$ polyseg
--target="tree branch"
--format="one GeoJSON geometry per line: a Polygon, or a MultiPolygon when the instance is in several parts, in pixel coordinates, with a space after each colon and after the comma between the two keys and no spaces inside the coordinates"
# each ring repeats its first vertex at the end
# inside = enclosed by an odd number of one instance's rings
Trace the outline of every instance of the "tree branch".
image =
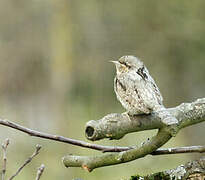
{"type": "Polygon", "coordinates": [[[162,125],[162,124],[155,114],[151,115],[147,115],[129,116],[126,112],[121,114],[115,113],[109,114],[99,120],[92,120],[86,123],[85,134],[87,139],[92,141],[99,140],[104,138],[115,139],[119,139],[123,137],[126,134],[134,132],[152,129],[157,129],[163,126],[162,125]]]}
{"type": "Polygon", "coordinates": [[[44,171],[45,167],[45,165],[43,164],[38,168],[37,173],[36,180],[39,180],[41,177],[44,171]]]}
{"type": "MultiPolygon", "coordinates": [[[[131,120],[126,119],[127,115],[124,113],[122,114],[111,114],[114,116],[111,118],[106,118],[108,115],[103,118],[107,126],[108,131],[103,131],[105,137],[110,137],[110,133],[112,136],[112,138],[121,136],[123,131],[124,136],[126,127],[123,124],[126,120],[130,121],[125,125],[129,125],[131,132],[137,131],[139,129],[152,129],[151,127],[157,128],[161,126],[159,119],[154,119],[157,117],[153,115],[153,120],[151,115],[143,115],[135,117],[137,119],[129,119],[131,120]],[[120,128],[120,123],[122,121],[122,128],[120,128]],[[121,119],[119,116],[125,117],[121,119]],[[119,117],[119,121],[117,121],[117,117],[119,117]],[[113,129],[109,132],[109,128],[113,129]],[[119,132],[119,135],[116,133],[119,132]]],[[[50,134],[33,130],[8,120],[4,119],[0,119],[0,124],[20,131],[28,134],[31,136],[57,141],[82,147],[101,151],[104,152],[119,152],[129,150],[135,147],[118,147],[106,146],[89,143],[82,141],[64,137],[63,136],[55,135],[50,134]]],[[[203,108],[205,105],[205,98],[196,101],[192,103],[188,103],[182,104],[176,108],[168,109],[174,116],[182,117],[179,119],[181,123],[181,128],[197,123],[201,122],[205,120],[205,109],[202,113],[203,108]],[[191,119],[195,119],[194,121],[191,119]],[[187,109],[185,110],[182,109],[187,109]]],[[[94,128],[100,133],[100,127],[105,130],[105,126],[94,128]]],[[[96,121],[92,121],[101,124],[99,119],[99,123],[96,121]]],[[[95,136],[91,136],[95,139],[95,136]]]]}
{"type": "Polygon", "coordinates": [[[181,179],[186,180],[184,179],[195,180],[201,180],[205,178],[205,157],[201,157],[199,160],[195,160],[191,162],[186,163],[185,165],[181,165],[174,169],[163,171],[165,172],[160,172],[145,176],[136,175],[131,178],[132,179],[144,179],[148,180],[159,179],[173,180],[174,179],[181,179]]]}
{"type": "Polygon", "coordinates": [[[188,153],[204,153],[205,151],[205,146],[190,146],[186,147],[182,147],[168,148],[161,148],[151,153],[153,155],[162,155],[173,154],[188,153]]]}
{"type": "MultiPolygon", "coordinates": [[[[106,116],[99,120],[92,120],[87,123],[86,126],[85,134],[88,139],[93,141],[98,140],[105,138],[114,139],[120,139],[125,135],[129,133],[147,130],[152,129],[157,129],[162,127],[163,125],[160,120],[158,114],[163,112],[159,111],[148,115],[129,116],[127,113],[117,114],[118,113],[110,114],[106,115],[106,116]]],[[[178,126],[179,129],[198,123],[205,121],[205,98],[203,98],[191,103],[184,103],[174,108],[165,109],[161,111],[168,111],[179,121],[178,126]]]]}
{"type": "Polygon", "coordinates": [[[97,156],[82,156],[68,155],[63,158],[63,162],[66,167],[82,167],[82,168],[91,172],[93,169],[101,167],[106,166],[123,163],[131,161],[145,156],[146,155],[151,153],[160,147],[164,144],[172,137],[168,128],[164,127],[158,131],[157,135],[153,137],[148,141],[141,146],[127,151],[125,151],[118,153],[113,153],[105,154],[97,156]]]}
{"type": "Polygon", "coordinates": [[[6,179],[5,178],[6,169],[7,161],[7,155],[6,157],[7,148],[9,144],[9,139],[6,139],[4,143],[2,143],[3,157],[3,168],[1,173],[2,175],[2,180],[6,179]]]}
{"type": "MultiPolygon", "coordinates": [[[[184,103],[179,106],[175,108],[169,109],[169,113],[178,119],[178,124],[175,124],[163,127],[161,126],[159,130],[157,135],[147,142],[140,147],[136,147],[133,149],[125,151],[118,153],[112,153],[99,156],[82,156],[68,155],[63,158],[63,162],[66,167],[81,167],[86,170],[91,171],[96,168],[106,166],[122,163],[128,162],[142,157],[155,151],[164,144],[172,137],[173,131],[178,132],[182,128],[201,122],[205,120],[205,97],[204,99],[200,99],[192,103],[184,103]]],[[[127,117],[126,115],[124,119],[122,114],[119,119],[120,122],[116,121],[116,114],[113,114],[113,116],[106,117],[98,121],[92,121],[93,126],[87,126],[86,131],[87,136],[92,140],[96,140],[101,139],[106,137],[110,138],[114,138],[118,139],[122,137],[127,133],[128,133],[126,128],[125,132],[123,126],[129,124],[130,129],[131,129],[133,133],[133,121],[138,120],[140,122],[139,117],[141,116],[135,116],[136,119],[130,119],[126,122],[127,117]],[[122,128],[120,125],[123,121],[122,128]],[[114,117],[114,120],[110,118],[114,117]],[[120,135],[118,136],[117,131],[120,135]]],[[[155,119],[158,121],[158,117],[157,113],[164,113],[162,112],[157,112],[147,116],[148,118],[155,119]]],[[[141,131],[140,127],[141,123],[134,124],[138,124],[137,129],[141,131]]],[[[143,118],[147,118],[144,115],[143,118]]],[[[143,125],[143,131],[145,128],[143,125]]]]}
{"type": "MultiPolygon", "coordinates": [[[[135,146],[126,147],[112,146],[106,146],[89,143],[82,141],[64,137],[63,136],[55,135],[50,134],[37,131],[27,128],[12,122],[8,120],[4,120],[0,119],[0,124],[5,126],[10,127],[25,133],[29,134],[30,136],[39,137],[45,139],[53,140],[56,141],[64,143],[82,147],[100,151],[105,152],[120,152],[129,150],[135,148],[135,146]]],[[[183,147],[175,148],[159,149],[152,153],[152,155],[170,154],[181,153],[190,153],[201,152],[205,152],[205,146],[193,146],[189,147],[183,147]]]]}
{"type": "Polygon", "coordinates": [[[193,162],[188,162],[187,164],[179,166],[177,168],[170,170],[165,171],[164,174],[165,175],[169,177],[171,179],[175,178],[176,179],[204,179],[205,177],[205,157],[201,157],[199,160],[191,161],[193,162]]]}
{"type": "MultiPolygon", "coordinates": [[[[97,136],[101,138],[107,137],[115,139],[118,139],[122,137],[127,133],[132,132],[149,129],[161,128],[160,132],[165,131],[168,133],[163,135],[163,140],[158,139],[159,135],[154,137],[155,141],[149,141],[148,146],[143,146],[139,148],[135,147],[119,147],[105,146],[94,144],[89,143],[60,136],[36,131],[22,126],[7,120],[0,119],[0,124],[5,126],[10,127],[36,137],[57,141],[65,143],[83,147],[102,151],[103,152],[122,152],[117,154],[115,153],[111,153],[111,157],[115,158],[120,156],[126,152],[121,151],[127,151],[127,153],[134,152],[133,154],[129,155],[129,158],[125,154],[126,157],[124,163],[144,156],[149,153],[154,155],[165,154],[177,153],[198,152],[204,152],[204,147],[199,146],[198,150],[193,148],[186,150],[186,149],[190,147],[184,147],[185,149],[176,150],[178,148],[172,148],[170,153],[170,148],[166,149],[156,149],[167,142],[167,137],[171,138],[170,135],[170,130],[174,127],[163,127],[160,121],[157,117],[157,114],[153,113],[150,115],[143,115],[132,117],[128,117],[126,113],[121,114],[114,114],[108,115],[104,117],[105,124],[107,125],[108,130],[104,131],[104,136],[97,136]],[[128,118],[129,122],[127,123],[123,123],[120,130],[120,122],[124,122],[128,118]],[[126,132],[123,130],[126,129],[124,125],[130,126],[130,129],[126,132]],[[109,131],[109,126],[112,126],[112,131],[109,131]],[[117,120],[117,117],[122,117],[117,120]],[[116,127],[113,128],[115,123],[116,127]],[[119,135],[117,133],[119,129],[119,135]],[[147,152],[144,154],[144,150],[147,152]]],[[[175,128],[178,130],[185,127],[201,122],[205,120],[205,98],[196,101],[192,103],[184,103],[177,107],[168,109],[169,112],[179,120],[179,125],[175,128]]],[[[112,158],[107,162],[102,163],[102,160],[109,158],[110,154],[107,155],[99,156],[95,161],[100,163],[95,167],[89,168],[90,167],[86,165],[85,161],[91,162],[92,157],[68,156],[64,158],[65,166],[80,166],[85,164],[88,168],[88,170],[92,170],[94,168],[102,166],[115,164],[122,163],[122,161],[112,161],[112,158]],[[73,160],[80,160],[76,165],[73,160]],[[78,163],[81,161],[83,163],[78,163]]],[[[95,130],[100,132],[99,129],[103,127],[98,126],[95,130]]],[[[90,133],[89,130],[85,133],[90,133]]],[[[104,130],[106,126],[103,125],[104,130]]],[[[95,137],[97,139],[91,139],[94,140],[99,139],[95,137]]],[[[98,123],[98,121],[94,121],[98,123]]]]}
{"type": "MultiPolygon", "coordinates": [[[[38,137],[40,138],[52,140],[65,143],[74,145],[86,148],[95,149],[93,150],[107,151],[115,149],[115,147],[109,146],[105,146],[89,143],[82,141],[69,138],[63,137],[64,136],[54,135],[50,134],[33,130],[26,127],[20,125],[11,121],[4,119],[0,119],[0,123],[1,125],[9,127],[25,133],[31,136],[38,137]]],[[[119,151],[123,151],[129,149],[129,147],[117,147],[118,152],[119,151]]]]}
{"type": "Polygon", "coordinates": [[[34,152],[24,163],[17,171],[16,173],[9,178],[9,180],[11,180],[18,175],[25,166],[32,161],[33,158],[38,155],[41,148],[41,146],[40,145],[36,145],[36,148],[34,152]]]}

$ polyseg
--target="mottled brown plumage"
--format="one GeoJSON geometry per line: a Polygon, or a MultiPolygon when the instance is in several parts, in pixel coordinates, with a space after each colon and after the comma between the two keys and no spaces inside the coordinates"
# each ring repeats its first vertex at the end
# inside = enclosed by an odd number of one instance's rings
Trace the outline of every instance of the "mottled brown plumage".
{"type": "Polygon", "coordinates": [[[112,61],[116,66],[116,76],[114,80],[114,88],[117,98],[121,103],[123,107],[127,110],[130,115],[144,114],[148,114],[154,111],[163,107],[162,103],[163,99],[159,90],[153,79],[150,75],[147,69],[143,63],[142,61],[141,61],[137,58],[133,56],[123,56],[117,61],[112,61]]]}

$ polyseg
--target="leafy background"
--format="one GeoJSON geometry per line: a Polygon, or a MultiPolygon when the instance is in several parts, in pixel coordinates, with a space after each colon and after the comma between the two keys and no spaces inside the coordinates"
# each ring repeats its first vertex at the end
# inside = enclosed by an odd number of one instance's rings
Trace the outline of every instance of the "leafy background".
{"type": "MultiPolygon", "coordinates": [[[[179,1],[140,0],[136,1],[111,0],[91,0],[83,1],[77,0],[73,1],[69,0],[41,0],[0,0],[0,116],[37,130],[87,141],[84,136],[84,127],[86,122],[92,119],[98,119],[111,112],[123,112],[124,110],[116,99],[113,89],[113,80],[115,72],[114,66],[107,61],[115,60],[124,55],[135,55],[142,59],[156,81],[164,97],[164,104],[168,107],[176,106],[183,102],[189,102],[204,96],[205,60],[205,32],[205,4],[204,0],[190,1],[183,0],[179,1]]],[[[77,178],[95,180],[128,178],[136,173],[145,174],[152,173],[171,168],[200,156],[195,154],[155,156],[150,156],[125,164],[101,168],[88,173],[79,168],[65,168],[61,161],[62,156],[69,153],[84,155],[101,154],[95,151],[31,137],[0,125],[0,142],[8,137],[11,141],[8,151],[8,174],[12,174],[33,151],[36,143],[41,144],[43,148],[40,154],[16,179],[34,179],[37,167],[43,162],[46,167],[42,179],[73,179],[77,178]]],[[[177,137],[172,139],[165,147],[196,145],[205,145],[204,132],[205,124],[203,123],[182,130],[177,137]]],[[[103,140],[96,143],[108,145],[128,145],[139,144],[155,133],[155,131],[147,131],[128,135],[119,141],[113,141],[103,140]]]]}

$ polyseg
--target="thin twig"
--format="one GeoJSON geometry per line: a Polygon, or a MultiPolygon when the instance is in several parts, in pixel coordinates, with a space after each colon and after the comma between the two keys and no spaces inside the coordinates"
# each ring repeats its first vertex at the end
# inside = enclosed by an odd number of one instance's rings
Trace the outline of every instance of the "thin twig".
{"type": "MultiPolygon", "coordinates": [[[[204,153],[205,151],[205,146],[189,146],[185,147],[181,147],[167,148],[160,148],[155,151],[152,153],[150,154],[153,155],[161,155],[174,154],[189,153],[204,153]]],[[[117,150],[121,150],[116,148],[112,149],[114,150],[110,149],[112,151],[108,151],[110,152],[122,152],[117,150]]],[[[128,147],[126,148],[130,148],[126,150],[132,149],[135,147],[128,147]]],[[[105,151],[103,152],[107,152],[107,151],[105,151]]]]}
{"type": "Polygon", "coordinates": [[[45,165],[43,164],[38,168],[37,173],[36,180],[39,180],[41,177],[45,168],[45,165]]]}
{"type": "Polygon", "coordinates": [[[3,144],[2,142],[3,156],[3,163],[2,176],[2,180],[6,179],[5,178],[6,168],[7,162],[7,158],[6,154],[7,148],[9,144],[9,139],[7,138],[3,144]]]}
{"type": "Polygon", "coordinates": [[[29,163],[30,163],[35,156],[38,155],[41,148],[41,146],[40,145],[36,145],[36,148],[34,152],[24,163],[17,171],[16,173],[9,178],[9,180],[11,180],[18,175],[23,168],[29,163]]]}
{"type": "MultiPolygon", "coordinates": [[[[97,150],[104,152],[117,152],[129,150],[129,149],[133,147],[119,147],[105,146],[89,143],[82,141],[64,137],[63,136],[55,135],[50,134],[33,130],[25,127],[13,122],[8,120],[0,119],[0,124],[20,131],[28,134],[31,136],[39,137],[42,138],[56,141],[74,145],[86,148],[97,150]]],[[[173,113],[173,115],[177,117],[177,119],[180,119],[180,128],[183,128],[200,122],[205,121],[205,98],[203,98],[195,101],[191,103],[184,103],[174,108],[168,109],[169,111],[173,113]]],[[[146,129],[145,126],[147,126],[147,129],[151,129],[150,127],[149,121],[146,121],[147,125],[144,124],[142,131],[146,129]]],[[[140,127],[142,125],[141,121],[145,121],[146,117],[142,116],[143,117],[140,121],[140,118],[136,118],[139,120],[139,125],[140,127]]],[[[151,121],[153,117],[155,120],[156,118],[153,113],[150,118],[149,114],[147,117],[151,121]]],[[[137,119],[132,119],[134,120],[129,120],[135,122],[136,120],[137,119]]],[[[125,129],[121,127],[118,132],[119,134],[120,129],[125,129]]],[[[112,115],[120,117],[116,114],[112,115]]],[[[156,129],[158,127],[152,126],[156,129]]],[[[110,135],[110,131],[109,133],[104,133],[110,135]]],[[[153,122],[150,122],[152,124],[153,126],[153,122]]]]}
{"type": "Polygon", "coordinates": [[[189,153],[204,153],[205,151],[205,146],[189,146],[187,147],[183,147],[167,148],[161,148],[156,151],[155,151],[152,153],[150,154],[155,155],[161,155],[174,154],[189,153]]]}
{"type": "MultiPolygon", "coordinates": [[[[0,124],[20,131],[29,134],[30,136],[39,137],[45,139],[53,140],[56,141],[68,144],[70,144],[78,146],[95,150],[98,150],[104,152],[117,152],[126,151],[134,148],[135,147],[131,147],[107,146],[100,145],[89,143],[82,141],[64,137],[63,136],[55,135],[50,134],[33,130],[22,126],[16,123],[14,123],[8,120],[4,120],[0,119],[0,124]]],[[[166,149],[159,149],[154,152],[153,151],[153,155],[167,154],[172,154],[169,152],[170,148],[166,149]]],[[[189,151],[191,153],[198,152],[200,152],[195,149],[193,149],[189,151]]],[[[195,146],[201,148],[203,149],[203,152],[205,152],[205,146],[195,146]]],[[[177,153],[186,153],[181,151],[177,153]]],[[[181,147],[186,149],[188,147],[181,147]]],[[[175,149],[179,149],[177,148],[172,148],[175,149]]]]}
{"type": "MultiPolygon", "coordinates": [[[[109,150],[110,148],[113,149],[114,147],[105,146],[89,143],[82,141],[69,138],[63,137],[64,136],[54,135],[50,134],[33,130],[22,126],[16,123],[12,122],[8,120],[6,120],[0,119],[0,124],[6,126],[20,131],[29,134],[31,136],[38,137],[42,138],[56,141],[65,143],[70,144],[87,148],[103,151],[104,150],[109,150]]],[[[121,150],[127,150],[127,148],[122,147],[121,150]]]]}

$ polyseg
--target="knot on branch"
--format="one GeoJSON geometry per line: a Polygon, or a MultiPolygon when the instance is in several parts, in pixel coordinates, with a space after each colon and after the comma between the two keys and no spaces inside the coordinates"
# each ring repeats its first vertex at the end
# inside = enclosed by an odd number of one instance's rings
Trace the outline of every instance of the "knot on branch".
{"type": "Polygon", "coordinates": [[[159,129],[165,127],[169,132],[172,136],[176,136],[177,133],[180,129],[193,124],[201,122],[205,119],[205,98],[199,99],[192,103],[183,103],[175,108],[163,109],[152,113],[147,115],[141,115],[129,116],[126,112],[121,114],[115,113],[109,114],[98,120],[92,120],[87,122],[85,132],[86,138],[93,141],[99,140],[104,138],[115,139],[119,139],[129,133],[147,130],[155,129],[159,129]]]}
{"type": "MultiPolygon", "coordinates": [[[[125,134],[126,129],[130,129],[126,127],[127,122],[133,123],[131,124],[134,126],[140,126],[140,122],[138,121],[132,121],[130,117],[129,117],[127,113],[117,114],[118,113],[113,113],[107,115],[101,119],[96,121],[94,120],[89,121],[86,125],[85,131],[85,135],[87,139],[94,141],[99,140],[105,138],[114,139],[118,139],[122,138],[125,134]],[[117,127],[117,131],[115,130],[117,127]]],[[[129,130],[126,132],[129,133],[129,130]]]]}

